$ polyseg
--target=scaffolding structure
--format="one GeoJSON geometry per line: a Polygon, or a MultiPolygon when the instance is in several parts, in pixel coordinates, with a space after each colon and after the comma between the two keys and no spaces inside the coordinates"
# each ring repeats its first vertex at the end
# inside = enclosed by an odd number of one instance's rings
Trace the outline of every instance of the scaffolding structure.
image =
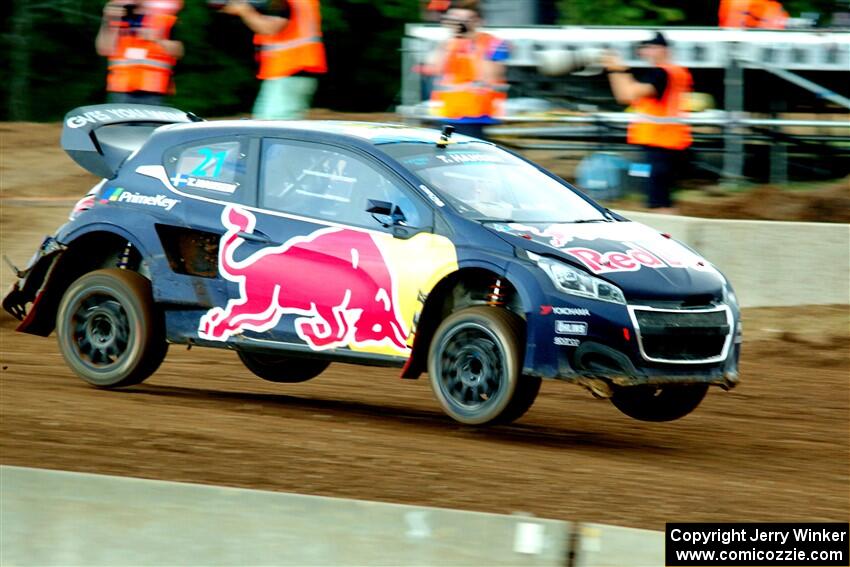
{"type": "MultiPolygon", "coordinates": [[[[709,153],[722,153],[722,165],[716,173],[725,180],[736,181],[744,179],[746,148],[754,144],[769,145],[771,182],[787,182],[789,154],[816,154],[843,162],[850,174],[850,33],[843,31],[791,31],[731,30],[715,28],[660,28],[670,41],[674,60],[692,70],[701,85],[713,90],[714,97],[722,101],[722,110],[692,114],[681,121],[700,127],[695,130],[696,149],[709,153]],[[765,89],[757,96],[761,112],[753,112],[751,89],[765,89]],[[787,119],[801,107],[811,119],[787,119]]],[[[552,102],[558,95],[541,87],[565,82],[567,78],[543,79],[538,71],[542,51],[613,50],[631,67],[639,69],[648,65],[637,56],[637,44],[650,34],[646,28],[622,27],[524,26],[489,28],[485,31],[510,43],[511,56],[506,62],[511,91],[552,102]]],[[[605,112],[593,103],[581,115],[567,116],[558,113],[516,114],[505,117],[503,125],[490,128],[487,133],[524,149],[624,149],[626,124],[637,117],[631,113],[605,112]]],[[[446,30],[436,25],[408,25],[402,51],[402,104],[397,110],[408,119],[427,123],[435,121],[424,100],[423,77],[416,72],[436,45],[446,38],[446,30]]],[[[569,79],[608,87],[600,69],[589,68],[569,79]]],[[[614,100],[607,92],[599,95],[614,100]]]]}

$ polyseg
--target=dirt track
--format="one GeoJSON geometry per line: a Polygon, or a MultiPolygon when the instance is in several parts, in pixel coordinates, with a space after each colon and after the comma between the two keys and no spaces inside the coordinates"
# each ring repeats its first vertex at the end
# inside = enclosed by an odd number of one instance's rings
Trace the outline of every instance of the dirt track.
{"type": "MultiPolygon", "coordinates": [[[[0,320],[0,463],[147,477],[500,512],[527,511],[543,516],[661,529],[665,521],[850,520],[850,340],[847,307],[746,310],[743,384],[731,394],[713,390],[695,414],[671,424],[642,424],[620,415],[609,403],[595,400],[576,387],[547,382],[531,412],[514,426],[480,430],[461,427],[441,414],[426,381],[400,381],[395,372],[336,365],[318,379],[302,385],[275,385],[253,378],[232,352],[173,348],[162,370],[142,386],[110,393],[86,386],[66,369],[53,340],[12,333],[14,321],[4,314],[0,320]]],[[[44,235],[61,223],[70,204],[93,184],[57,149],[58,129],[39,125],[34,132],[1,124],[2,144],[0,211],[0,251],[22,265],[44,235]]],[[[0,281],[4,290],[11,278],[4,268],[0,281]]]]}

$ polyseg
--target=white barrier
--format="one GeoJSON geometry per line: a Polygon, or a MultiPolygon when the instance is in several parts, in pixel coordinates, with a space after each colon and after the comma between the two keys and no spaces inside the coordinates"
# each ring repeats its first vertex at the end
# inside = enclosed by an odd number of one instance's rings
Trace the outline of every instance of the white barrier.
{"type": "Polygon", "coordinates": [[[692,247],[719,268],[731,282],[743,307],[850,304],[850,224],[706,219],[623,211],[617,211],[624,216],[668,234],[692,247]]]}
{"type": "Polygon", "coordinates": [[[79,565],[473,565],[548,566],[567,564],[570,523],[517,515],[511,516],[192,484],[4,466],[0,468],[0,565],[79,565]]]}
{"type": "Polygon", "coordinates": [[[578,526],[578,537],[574,539],[576,547],[573,553],[575,567],[647,567],[665,565],[665,536],[663,532],[628,528],[599,524],[585,523],[578,526]]]}
{"type": "Polygon", "coordinates": [[[0,564],[5,565],[375,565],[483,565],[595,567],[614,566],[661,567],[664,562],[664,533],[596,524],[582,524],[518,515],[502,515],[182,483],[7,466],[0,466],[0,564]]]}

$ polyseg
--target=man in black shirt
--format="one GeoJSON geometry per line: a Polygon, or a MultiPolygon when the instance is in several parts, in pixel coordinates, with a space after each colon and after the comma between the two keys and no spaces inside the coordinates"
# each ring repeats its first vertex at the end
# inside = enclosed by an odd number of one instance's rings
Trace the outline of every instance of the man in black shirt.
{"type": "Polygon", "coordinates": [[[657,33],[654,37],[640,44],[639,56],[653,66],[636,74],[631,72],[614,53],[607,53],[603,58],[603,64],[608,71],[612,90],[618,102],[629,105],[640,118],[630,123],[628,131],[628,142],[643,147],[649,169],[641,174],[648,178],[648,206],[656,212],[672,213],[671,187],[675,178],[675,166],[691,143],[690,127],[681,121],[684,98],[691,89],[692,79],[687,69],[674,64],[671,59],[667,41],[661,33],[657,33]]]}

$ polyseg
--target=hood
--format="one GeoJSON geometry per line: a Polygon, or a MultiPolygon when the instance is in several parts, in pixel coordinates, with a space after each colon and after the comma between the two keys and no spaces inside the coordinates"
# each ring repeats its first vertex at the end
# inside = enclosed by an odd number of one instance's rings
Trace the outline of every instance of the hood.
{"type": "Polygon", "coordinates": [[[628,299],[665,300],[683,300],[701,304],[722,298],[725,279],[709,262],[682,244],[645,225],[629,222],[575,223],[567,224],[535,223],[485,223],[486,227],[513,245],[536,253],[556,257],[583,268],[589,272],[620,287],[628,299]]]}

